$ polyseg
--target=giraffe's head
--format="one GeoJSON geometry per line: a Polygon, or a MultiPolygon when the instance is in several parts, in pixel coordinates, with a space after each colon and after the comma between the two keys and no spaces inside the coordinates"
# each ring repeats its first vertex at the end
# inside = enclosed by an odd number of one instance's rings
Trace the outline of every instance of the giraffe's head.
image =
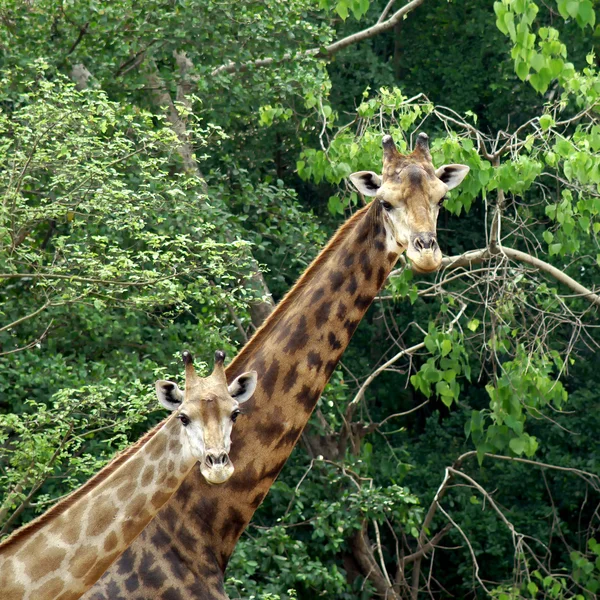
{"type": "Polygon", "coordinates": [[[399,153],[390,134],[382,138],[383,154],[383,170],[381,176],[369,171],[360,171],[350,175],[350,179],[358,190],[366,196],[375,196],[375,202],[381,202],[386,226],[389,249],[396,252],[406,250],[408,257],[417,269],[424,272],[434,271],[441,265],[442,256],[436,238],[436,226],[439,210],[447,192],[460,184],[468,172],[470,167],[459,164],[442,165],[437,170],[433,167],[426,134],[420,133],[417,139],[414,151],[407,156],[399,153]]]}
{"type": "Polygon", "coordinates": [[[185,391],[180,390],[174,382],[162,380],[156,381],[156,390],[159,401],[166,408],[176,412],[175,416],[180,422],[182,438],[193,456],[199,461],[202,474],[209,483],[218,484],[225,482],[232,474],[234,470],[228,455],[231,445],[231,435],[233,424],[240,413],[240,405],[251,397],[257,385],[257,371],[251,371],[241,374],[228,386],[224,368],[225,353],[219,350],[215,354],[215,364],[212,374],[206,378],[199,377],[195,372],[192,355],[184,350],[183,355],[186,380],[185,391]]]}

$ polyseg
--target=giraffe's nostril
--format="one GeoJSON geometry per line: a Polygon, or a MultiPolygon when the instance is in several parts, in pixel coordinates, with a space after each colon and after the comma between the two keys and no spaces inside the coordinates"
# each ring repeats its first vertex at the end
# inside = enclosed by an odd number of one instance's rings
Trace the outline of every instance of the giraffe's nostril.
{"type": "Polygon", "coordinates": [[[225,466],[229,461],[228,455],[226,453],[222,453],[217,456],[213,458],[214,464],[216,466],[225,466]]]}
{"type": "Polygon", "coordinates": [[[217,467],[222,467],[226,466],[229,462],[229,458],[227,452],[223,452],[218,454],[210,453],[206,454],[205,462],[206,466],[210,468],[217,467]]]}
{"type": "Polygon", "coordinates": [[[435,250],[437,246],[435,235],[431,233],[424,233],[413,236],[413,245],[415,249],[419,252],[426,250],[435,250]]]}

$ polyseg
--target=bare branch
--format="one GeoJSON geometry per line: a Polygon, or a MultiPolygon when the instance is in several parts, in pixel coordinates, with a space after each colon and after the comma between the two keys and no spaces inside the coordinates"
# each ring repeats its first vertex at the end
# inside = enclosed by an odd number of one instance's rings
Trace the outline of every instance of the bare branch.
{"type": "MultiPolygon", "coordinates": [[[[582,285],[559,269],[544,261],[525,252],[498,244],[494,250],[486,248],[472,250],[461,255],[446,257],[442,260],[441,269],[449,270],[464,267],[470,267],[496,256],[503,255],[514,260],[528,264],[550,275],[558,281],[571,289],[578,295],[583,297],[596,306],[600,306],[600,295],[582,285]]],[[[412,270],[412,265],[407,264],[401,268],[391,272],[389,277],[397,276],[404,268],[412,270]]]]}
{"type": "Polygon", "coordinates": [[[482,580],[479,575],[479,565],[477,561],[475,553],[473,548],[468,537],[463,530],[451,517],[445,509],[441,506],[438,506],[439,510],[445,515],[448,520],[459,532],[465,541],[471,555],[474,567],[474,574],[476,579],[480,585],[490,597],[490,592],[482,580]]]}
{"type": "Polygon", "coordinates": [[[600,296],[585,287],[557,268],[544,261],[524,252],[503,246],[499,246],[498,251],[506,256],[515,260],[529,264],[549,274],[557,280],[573,290],[596,306],[600,306],[600,296]]]}
{"type": "Polygon", "coordinates": [[[51,320],[50,323],[42,333],[37,338],[22,346],[5,351],[0,352],[0,357],[12,354],[32,348],[40,344],[46,337],[54,321],[55,320],[51,320]]]}
{"type": "Polygon", "coordinates": [[[190,140],[185,121],[181,116],[163,80],[159,75],[158,67],[152,61],[152,68],[148,78],[148,86],[152,91],[153,100],[158,107],[162,107],[166,109],[166,117],[176,135],[180,141],[180,145],[177,150],[182,160],[184,169],[187,174],[195,176],[200,180],[203,180],[199,169],[196,160],[190,140]]]}
{"type": "Polygon", "coordinates": [[[373,380],[390,366],[405,355],[411,355],[415,352],[425,347],[425,343],[423,342],[401,351],[372,372],[362,385],[357,393],[349,405],[349,407],[355,405],[362,400],[367,387],[373,382],[373,380]]]}
{"type": "Polygon", "coordinates": [[[400,413],[396,413],[386,416],[382,421],[377,424],[377,427],[381,427],[384,423],[393,418],[397,418],[403,416],[405,416],[414,412],[415,412],[429,403],[429,398],[427,400],[416,406],[406,411],[400,413]]]}
{"type": "Polygon", "coordinates": [[[385,7],[377,21],[377,24],[382,23],[388,15],[396,0],[389,0],[389,1],[385,7]]]}
{"type": "Polygon", "coordinates": [[[121,286],[126,287],[136,287],[152,285],[161,281],[172,279],[190,273],[188,272],[177,272],[177,273],[153,280],[147,280],[136,282],[131,282],[115,280],[107,280],[96,278],[89,278],[72,275],[68,275],[52,273],[0,273],[0,279],[17,279],[21,278],[28,279],[56,279],[95,284],[121,286]]]}
{"type": "Polygon", "coordinates": [[[433,550],[439,542],[452,528],[452,524],[447,524],[438,532],[425,544],[421,546],[419,550],[413,553],[402,558],[402,561],[404,565],[411,563],[418,559],[423,557],[427,553],[433,550]]]}
{"type": "MultiPolygon", "coordinates": [[[[204,192],[208,191],[195,157],[185,119],[181,115],[165,83],[159,75],[158,68],[152,63],[152,71],[149,77],[150,86],[154,101],[158,106],[166,109],[166,117],[181,143],[177,150],[182,160],[185,172],[201,180],[204,192]]],[[[272,297],[258,264],[249,251],[248,256],[251,262],[249,275],[245,280],[247,285],[257,292],[262,297],[250,303],[250,312],[253,325],[257,327],[273,312],[274,304],[272,297]]],[[[188,76],[188,72],[193,69],[193,62],[182,52],[175,52],[174,56],[183,80],[188,76]]],[[[178,88],[177,95],[178,101],[191,110],[191,104],[186,96],[187,88],[183,82],[178,88]]],[[[225,233],[227,240],[229,234],[225,233]]]]}
{"type": "Polygon", "coordinates": [[[2,332],[16,326],[25,321],[36,316],[48,308],[53,303],[47,302],[35,311],[16,320],[0,328],[0,332],[2,332]]]}
{"type": "Polygon", "coordinates": [[[321,58],[327,58],[344,49],[349,46],[381,34],[393,28],[412,11],[422,4],[425,0],[412,0],[396,12],[388,19],[382,22],[378,22],[372,26],[348,36],[323,48],[313,48],[297,54],[287,53],[281,58],[276,59],[271,57],[257,60],[241,64],[231,62],[218,67],[211,72],[211,76],[215,76],[224,73],[242,72],[246,70],[250,67],[263,67],[281,63],[298,58],[313,56],[321,58]]]}
{"type": "Polygon", "coordinates": [[[378,595],[389,600],[400,600],[398,596],[389,582],[389,579],[384,576],[374,556],[367,537],[366,526],[364,523],[363,528],[355,533],[350,542],[352,553],[363,574],[373,585],[378,595]]]}
{"type": "Polygon", "coordinates": [[[446,469],[444,478],[437,491],[425,517],[419,534],[417,555],[415,558],[412,572],[411,595],[411,600],[417,600],[419,590],[420,570],[422,559],[425,553],[419,551],[424,548],[426,544],[427,531],[431,524],[439,506],[441,500],[445,494],[452,479],[448,469],[446,469]]]}

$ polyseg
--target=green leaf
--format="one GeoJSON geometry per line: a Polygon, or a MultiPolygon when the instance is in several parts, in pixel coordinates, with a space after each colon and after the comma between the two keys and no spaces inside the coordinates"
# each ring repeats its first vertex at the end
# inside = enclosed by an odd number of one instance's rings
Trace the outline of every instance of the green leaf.
{"type": "Polygon", "coordinates": [[[582,28],[589,24],[593,28],[596,20],[595,16],[595,12],[591,0],[584,0],[579,3],[577,16],[577,20],[579,24],[582,28]]]}
{"type": "Polygon", "coordinates": [[[529,65],[525,62],[521,60],[517,60],[515,63],[515,71],[518,77],[524,82],[529,73],[529,65]]]}
{"type": "Polygon", "coordinates": [[[569,0],[558,0],[557,3],[560,15],[564,18],[562,19],[568,19],[569,15],[569,13],[567,9],[567,4],[569,0]]]}
{"type": "Polygon", "coordinates": [[[530,77],[529,81],[536,91],[543,93],[547,90],[547,86],[539,76],[535,74],[530,77]]]}
{"type": "Polygon", "coordinates": [[[340,0],[336,5],[335,10],[340,17],[345,21],[347,18],[349,13],[348,6],[345,0],[340,0]]]}
{"type": "Polygon", "coordinates": [[[532,436],[528,436],[528,443],[525,451],[527,456],[530,457],[534,456],[539,446],[539,444],[536,438],[532,436]]]}
{"type": "Polygon", "coordinates": [[[527,589],[528,591],[531,595],[534,598],[538,591],[538,586],[532,581],[530,581],[527,585],[527,589]]]}
{"type": "Polygon", "coordinates": [[[548,151],[544,156],[544,158],[546,162],[549,166],[555,166],[557,161],[557,158],[555,153],[551,151],[548,151]]]}
{"type": "Polygon", "coordinates": [[[455,370],[450,369],[445,371],[444,371],[442,375],[444,380],[450,383],[451,382],[455,380],[457,374],[455,370]]]}
{"type": "Polygon", "coordinates": [[[516,31],[514,21],[514,14],[511,12],[507,12],[504,16],[504,23],[508,32],[510,36],[511,40],[516,41],[516,31]]]}
{"type": "Polygon", "coordinates": [[[530,63],[533,68],[538,72],[543,68],[546,66],[546,59],[543,55],[538,53],[534,53],[530,60],[530,63]]]}
{"type": "Polygon", "coordinates": [[[531,75],[529,80],[531,84],[537,92],[544,93],[547,91],[549,84],[552,79],[552,75],[550,71],[547,67],[543,67],[539,73],[531,75]]]}
{"type": "Polygon", "coordinates": [[[551,78],[553,79],[558,77],[563,71],[564,67],[564,61],[559,58],[551,58],[548,62],[549,69],[551,78]]]}
{"type": "Polygon", "coordinates": [[[579,0],[568,0],[566,4],[566,8],[568,15],[572,17],[572,18],[576,18],[579,12],[579,7],[580,3],[579,0]]]}
{"type": "Polygon", "coordinates": [[[510,427],[513,431],[519,435],[523,434],[523,421],[518,419],[511,415],[505,415],[504,421],[508,427],[510,427]]]}
{"type": "Polygon", "coordinates": [[[509,447],[515,454],[520,455],[524,453],[527,446],[528,445],[525,439],[521,438],[512,438],[509,442],[509,447]]]}
{"type": "Polygon", "coordinates": [[[551,115],[546,114],[542,116],[539,118],[540,125],[545,132],[547,130],[554,125],[554,120],[551,115]]]}
{"type": "Polygon", "coordinates": [[[446,356],[451,352],[452,348],[452,342],[448,339],[446,339],[442,341],[441,346],[441,354],[442,356],[446,356]]]}
{"type": "Polygon", "coordinates": [[[469,321],[467,325],[468,329],[474,332],[477,330],[480,324],[480,321],[477,319],[473,319],[469,321]]]}
{"type": "Polygon", "coordinates": [[[337,195],[329,197],[328,204],[328,209],[331,214],[343,214],[344,208],[342,203],[337,195]]]}

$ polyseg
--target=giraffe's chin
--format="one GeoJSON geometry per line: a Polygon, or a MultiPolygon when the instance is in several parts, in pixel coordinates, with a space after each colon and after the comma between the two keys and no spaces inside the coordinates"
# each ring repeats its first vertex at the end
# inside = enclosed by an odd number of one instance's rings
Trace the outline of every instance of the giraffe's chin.
{"type": "Polygon", "coordinates": [[[202,464],[200,468],[202,474],[208,483],[216,485],[222,484],[230,478],[234,471],[234,467],[229,462],[227,465],[220,467],[208,467],[202,464]]]}
{"type": "Polygon", "coordinates": [[[411,244],[407,250],[407,256],[410,260],[415,270],[422,273],[429,273],[438,270],[442,262],[442,255],[440,250],[436,246],[435,250],[429,250],[417,251],[411,244]]]}

